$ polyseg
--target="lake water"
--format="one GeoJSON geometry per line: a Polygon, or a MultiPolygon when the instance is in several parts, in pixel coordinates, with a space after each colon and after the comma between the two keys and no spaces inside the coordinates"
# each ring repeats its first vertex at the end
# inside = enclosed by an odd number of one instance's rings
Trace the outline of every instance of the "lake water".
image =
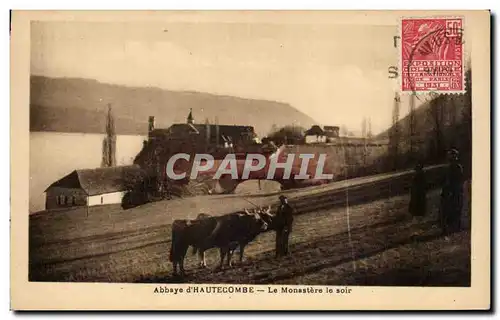
{"type": "MultiPolygon", "coordinates": [[[[44,191],[50,184],[63,177],[76,169],[93,168],[101,167],[102,155],[102,142],[105,136],[104,134],[69,133],[51,132],[30,132],[30,164],[29,207],[30,213],[45,209],[45,196],[44,191]]],[[[141,149],[146,136],[118,135],[116,145],[116,160],[118,165],[128,165],[132,164],[134,158],[141,149]]]]}

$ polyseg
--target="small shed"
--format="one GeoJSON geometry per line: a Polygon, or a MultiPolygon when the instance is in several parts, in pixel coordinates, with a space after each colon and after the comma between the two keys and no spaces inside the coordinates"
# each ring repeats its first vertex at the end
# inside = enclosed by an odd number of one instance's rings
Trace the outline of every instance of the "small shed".
{"type": "Polygon", "coordinates": [[[73,171],[67,175],[51,184],[45,191],[46,195],[46,210],[52,209],[79,206],[91,206],[121,203],[123,197],[128,190],[128,187],[132,181],[138,177],[143,177],[144,173],[142,169],[137,165],[123,166],[109,167],[90,169],[78,169],[73,171]]]}

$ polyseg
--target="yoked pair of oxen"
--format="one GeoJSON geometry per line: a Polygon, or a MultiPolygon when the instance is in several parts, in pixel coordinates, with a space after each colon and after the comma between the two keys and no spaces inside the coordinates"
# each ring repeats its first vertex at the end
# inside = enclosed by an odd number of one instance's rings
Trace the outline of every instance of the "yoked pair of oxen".
{"type": "Polygon", "coordinates": [[[211,216],[203,213],[198,215],[196,219],[192,220],[174,220],[172,227],[172,239],[170,253],[170,260],[173,264],[173,271],[176,276],[178,266],[182,277],[184,274],[184,260],[189,246],[193,247],[193,254],[198,253],[199,263],[200,267],[206,267],[205,256],[205,251],[212,248],[219,248],[220,256],[220,263],[217,269],[222,269],[226,258],[227,266],[231,266],[231,261],[233,253],[238,246],[240,264],[243,259],[244,250],[245,246],[256,238],[262,232],[273,229],[273,225],[276,221],[275,216],[271,214],[271,206],[267,208],[259,208],[251,210],[246,210],[219,216],[211,216]]]}

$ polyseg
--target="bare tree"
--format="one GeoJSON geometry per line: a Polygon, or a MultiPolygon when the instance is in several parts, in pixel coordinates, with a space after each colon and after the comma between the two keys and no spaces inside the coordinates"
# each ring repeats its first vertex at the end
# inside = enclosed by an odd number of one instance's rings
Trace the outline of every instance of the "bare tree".
{"type": "Polygon", "coordinates": [[[461,118],[460,141],[461,145],[460,145],[463,157],[462,163],[464,166],[466,174],[470,176],[470,171],[472,163],[472,96],[472,78],[471,69],[468,69],[465,73],[465,93],[463,97],[463,105],[461,108],[461,118]]]}
{"type": "Polygon", "coordinates": [[[410,156],[413,157],[414,153],[415,135],[416,120],[415,113],[415,94],[412,93],[410,96],[409,117],[409,124],[408,129],[409,129],[408,133],[409,149],[410,156]]]}
{"type": "Polygon", "coordinates": [[[444,109],[443,107],[446,101],[446,95],[434,95],[434,98],[430,102],[429,112],[432,120],[433,126],[433,155],[432,155],[435,160],[439,160],[444,152],[443,119],[443,113],[444,109]]]}
{"type": "Polygon", "coordinates": [[[218,117],[215,118],[216,134],[216,147],[218,147],[220,142],[220,131],[218,117]]]}
{"type": "Polygon", "coordinates": [[[278,130],[279,130],[277,125],[274,123],[273,123],[270,130],[270,134],[269,135],[275,134],[278,130]]]}
{"type": "Polygon", "coordinates": [[[348,127],[347,129],[346,125],[341,125],[340,130],[340,135],[343,136],[347,136],[349,131],[348,132],[348,127]]]}
{"type": "Polygon", "coordinates": [[[366,117],[363,117],[362,123],[362,127],[361,132],[363,140],[362,160],[362,169],[363,171],[366,167],[367,149],[367,138],[368,122],[366,117]]]}
{"type": "Polygon", "coordinates": [[[367,126],[368,126],[367,132],[367,138],[370,139],[373,137],[372,128],[371,117],[368,118],[368,122],[367,126]]]}
{"type": "Polygon", "coordinates": [[[462,116],[464,120],[470,123],[472,119],[472,98],[471,100],[472,94],[472,83],[471,85],[472,79],[471,71],[470,69],[466,71],[465,76],[465,89],[466,91],[464,95],[464,107],[462,110],[462,116]]]}
{"type": "Polygon", "coordinates": [[[365,117],[363,117],[362,123],[362,127],[361,131],[362,133],[362,137],[365,138],[367,137],[367,118],[365,117]]]}
{"type": "Polygon", "coordinates": [[[392,161],[393,170],[399,168],[399,154],[400,132],[400,126],[399,122],[400,112],[400,96],[396,91],[394,99],[394,103],[392,115],[392,125],[389,131],[389,150],[390,158],[392,161]]]}
{"type": "Polygon", "coordinates": [[[205,129],[206,141],[206,145],[207,147],[210,143],[211,133],[211,128],[210,123],[208,118],[206,118],[205,121],[205,129]]]}
{"type": "Polygon", "coordinates": [[[304,135],[305,129],[299,126],[286,125],[268,136],[268,138],[276,143],[281,144],[288,144],[286,143],[295,144],[302,144],[304,140],[304,135]]]}

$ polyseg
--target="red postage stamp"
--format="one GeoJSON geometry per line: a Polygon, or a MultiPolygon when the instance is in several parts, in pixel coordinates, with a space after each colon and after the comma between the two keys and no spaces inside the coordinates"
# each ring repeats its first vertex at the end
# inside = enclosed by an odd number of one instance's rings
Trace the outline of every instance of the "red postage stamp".
{"type": "Polygon", "coordinates": [[[439,18],[402,18],[400,28],[401,45],[400,60],[402,73],[401,92],[407,92],[464,93],[464,63],[463,18],[457,17],[441,17],[439,18]]]}

